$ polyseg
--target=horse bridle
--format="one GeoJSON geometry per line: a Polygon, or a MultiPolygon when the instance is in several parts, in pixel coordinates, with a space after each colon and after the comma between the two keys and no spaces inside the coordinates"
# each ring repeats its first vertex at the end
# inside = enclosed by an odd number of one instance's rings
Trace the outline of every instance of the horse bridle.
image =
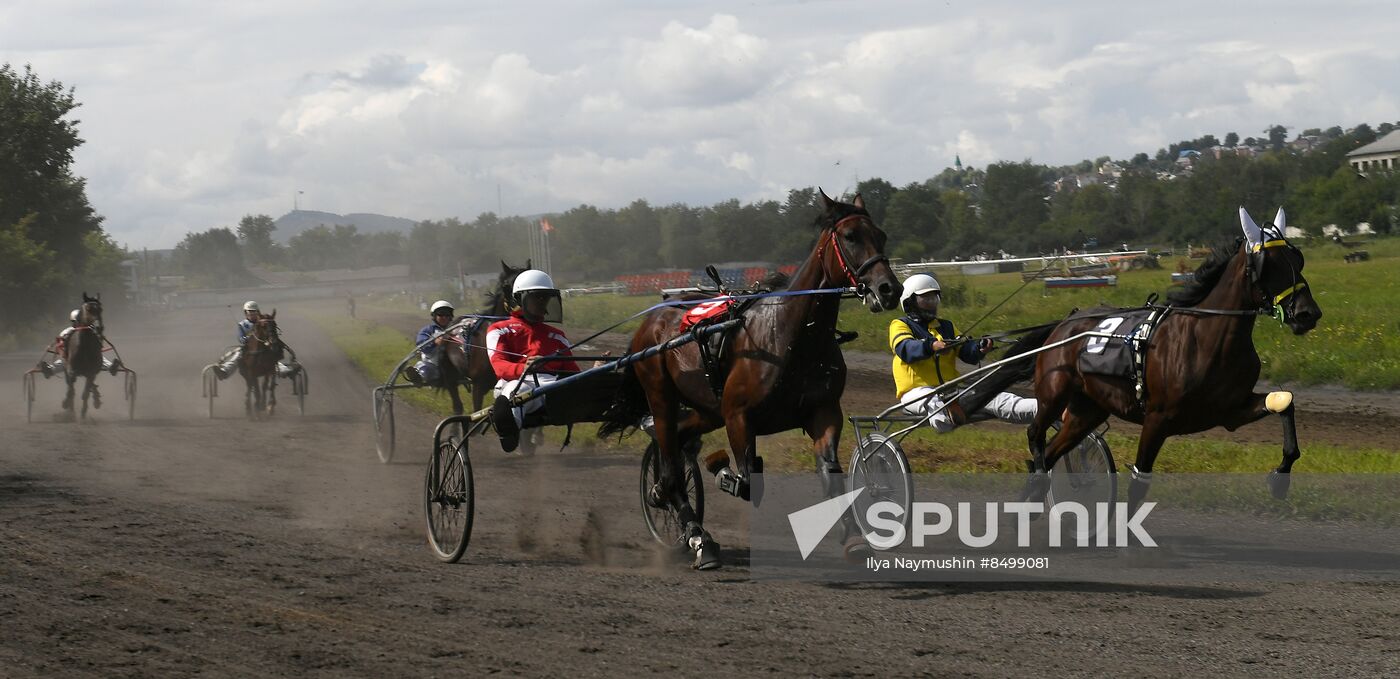
{"type": "Polygon", "coordinates": [[[1258,244],[1252,245],[1246,257],[1246,266],[1251,282],[1260,293],[1264,301],[1263,314],[1274,316],[1283,324],[1286,318],[1296,317],[1297,293],[1309,287],[1305,281],[1300,282],[1298,270],[1290,265],[1290,273],[1293,284],[1275,295],[1264,289],[1262,279],[1265,249],[1273,247],[1287,247],[1296,250],[1285,238],[1272,238],[1258,244]],[[1285,299],[1289,300],[1286,309],[1283,304],[1285,299]]]}
{"type": "MultiPolygon", "coordinates": [[[[261,320],[254,324],[254,331],[252,336],[256,343],[270,350],[280,341],[279,333],[275,321],[268,320],[266,326],[268,332],[268,339],[258,338],[256,330],[258,325],[265,323],[261,320]]],[[[261,349],[250,353],[260,353],[261,349]]]]}
{"type": "MultiPolygon", "coordinates": [[[[838,261],[849,282],[856,290],[858,295],[865,297],[869,292],[869,286],[860,280],[861,276],[878,263],[883,262],[888,263],[888,257],[882,253],[875,254],[853,269],[850,266],[839,240],[839,229],[844,223],[865,218],[865,215],[856,214],[845,217],[837,221],[832,227],[830,241],[838,261]]],[[[823,253],[819,250],[818,255],[819,260],[823,253]]],[[[820,250],[824,250],[826,245],[824,242],[820,250]]]]}

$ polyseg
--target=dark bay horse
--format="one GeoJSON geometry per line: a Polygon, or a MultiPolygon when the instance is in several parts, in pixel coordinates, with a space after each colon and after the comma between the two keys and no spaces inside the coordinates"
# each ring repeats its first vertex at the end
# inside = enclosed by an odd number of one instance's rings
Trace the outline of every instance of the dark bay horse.
{"type": "MultiPolygon", "coordinates": [[[[458,387],[464,381],[469,382],[474,412],[481,410],[487,394],[491,394],[498,379],[490,363],[486,348],[486,330],[494,321],[486,317],[471,320],[461,331],[449,336],[443,346],[443,359],[438,366],[441,376],[440,386],[448,391],[452,401],[454,415],[463,414],[463,406],[458,387]]],[[[517,275],[531,268],[531,263],[528,259],[524,268],[514,268],[502,261],[502,269],[493,292],[487,292],[485,303],[476,313],[482,316],[506,317],[511,309],[511,291],[517,275]]]]}
{"type": "Polygon", "coordinates": [[[78,324],[69,335],[64,345],[65,374],[67,389],[62,408],[70,414],[74,407],[76,380],[80,377],[84,378],[81,417],[86,418],[90,395],[95,408],[101,408],[101,400],[95,384],[95,378],[102,366],[102,306],[99,293],[96,297],[88,297],[84,290],[82,294],[83,302],[79,310],[78,324]]]}
{"type": "Polygon", "coordinates": [[[273,415],[276,403],[275,393],[278,362],[284,357],[284,349],[275,319],[276,313],[275,308],[271,314],[261,315],[246,339],[238,366],[240,374],[244,377],[247,388],[245,394],[245,411],[248,417],[253,418],[261,414],[273,415]]]}
{"type": "MultiPolygon", "coordinates": [[[[704,569],[720,567],[719,547],[701,525],[686,495],[683,443],[725,426],[737,471],[727,469],[727,458],[708,461],[709,470],[731,480],[725,489],[743,498],[759,502],[762,489],[748,484],[762,464],[755,450],[755,437],[801,427],[812,439],[818,471],[823,477],[828,495],[842,492],[837,447],[844,421],[840,404],[847,370],[834,333],[841,297],[834,293],[763,298],[742,314],[746,322],[729,339],[731,349],[721,359],[722,390],[716,394],[699,347],[690,344],[629,366],[617,407],[599,435],[620,431],[649,412],[655,418],[655,434],[661,457],[659,483],[650,501],[659,506],[671,505],[685,529],[688,547],[696,556],[694,567],[704,569]],[[691,410],[683,419],[680,414],[682,405],[691,410]]],[[[813,250],[793,276],[788,291],[856,287],[871,312],[897,308],[901,288],[884,253],[886,237],[870,217],[859,194],[847,205],[821,194],[824,209],[814,222],[819,231],[813,250]]],[[[631,341],[630,350],[636,352],[678,336],[680,321],[689,308],[662,308],[647,315],[631,341]]],[[[860,535],[850,524],[847,536],[860,535]]]]}
{"type": "MultiPolygon", "coordinates": [[[[1221,426],[1231,430],[1277,413],[1284,424],[1283,462],[1268,476],[1274,496],[1286,497],[1292,464],[1299,457],[1291,392],[1280,391],[1264,394],[1253,392],[1262,367],[1252,339],[1256,316],[1275,314],[1298,336],[1314,328],[1322,314],[1302,275],[1304,260],[1301,252],[1284,238],[1284,217],[1281,209],[1273,227],[1262,231],[1241,207],[1240,214],[1245,237],[1215,251],[1196,271],[1195,282],[1169,296],[1169,309],[1152,334],[1144,356],[1145,368],[1142,400],[1137,399],[1134,379],[1082,373],[1078,359],[1090,337],[1042,352],[1037,359],[1035,385],[1039,411],[1028,432],[1034,470],[1031,498],[1044,499],[1044,472],[1110,415],[1143,425],[1129,493],[1131,513],[1147,495],[1155,460],[1166,437],[1197,432],[1221,426]],[[1046,446],[1046,430],[1067,406],[1067,416],[1059,433],[1046,446]]],[[[1046,344],[1105,327],[1115,310],[1098,309],[1069,317],[1052,332],[1046,344]]]]}

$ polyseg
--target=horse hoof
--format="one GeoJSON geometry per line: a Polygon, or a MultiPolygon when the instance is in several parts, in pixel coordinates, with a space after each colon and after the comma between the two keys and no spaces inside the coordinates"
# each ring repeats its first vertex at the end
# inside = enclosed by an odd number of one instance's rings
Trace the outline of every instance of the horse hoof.
{"type": "Polygon", "coordinates": [[[699,538],[692,538],[692,544],[699,543],[695,548],[696,557],[692,568],[703,571],[718,569],[723,565],[720,556],[720,545],[707,535],[699,538]]]}
{"type": "Polygon", "coordinates": [[[857,535],[852,535],[847,538],[843,546],[843,552],[844,558],[848,563],[855,564],[863,564],[866,558],[870,556],[873,552],[873,548],[864,537],[857,535]]]}
{"type": "Polygon", "coordinates": [[[1049,479],[1047,474],[1043,472],[1037,472],[1030,475],[1018,499],[1021,502],[1042,503],[1046,500],[1050,484],[1049,479]]]}
{"type": "Polygon", "coordinates": [[[1273,497],[1278,500],[1287,500],[1291,482],[1291,474],[1287,474],[1276,471],[1271,471],[1268,476],[1267,479],[1273,497]]]}

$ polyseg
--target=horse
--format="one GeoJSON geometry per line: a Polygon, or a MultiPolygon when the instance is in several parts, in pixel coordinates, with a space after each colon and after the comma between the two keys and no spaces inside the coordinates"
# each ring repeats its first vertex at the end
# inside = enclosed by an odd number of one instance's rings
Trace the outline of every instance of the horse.
{"type": "MultiPolygon", "coordinates": [[[[1261,230],[1241,207],[1240,214],[1244,237],[1215,250],[1195,272],[1195,281],[1168,295],[1169,306],[1153,307],[1165,314],[1151,333],[1144,350],[1141,399],[1136,379],[1083,373],[1078,359],[1090,337],[1041,352],[1036,361],[1034,386],[1039,410],[1028,431],[1032,475],[1026,495],[1043,501],[1049,480],[1044,473],[1110,415],[1142,425],[1129,491],[1129,513],[1134,513],[1147,495],[1155,459],[1167,437],[1198,432],[1222,426],[1231,431],[1275,413],[1281,417],[1284,437],[1282,462],[1268,476],[1271,492],[1279,499],[1286,498],[1292,465],[1301,455],[1297,442],[1292,394],[1283,390],[1264,394],[1253,392],[1262,367],[1251,337],[1257,315],[1274,315],[1298,336],[1314,328],[1322,315],[1303,275],[1304,255],[1284,237],[1285,215],[1281,208],[1271,229],[1261,230]],[[1046,446],[1045,433],[1062,411],[1066,415],[1060,430],[1046,446]]],[[[1111,332],[1113,309],[1099,309],[1074,314],[1051,330],[1046,345],[1092,330],[1111,332]]]]}
{"type": "Polygon", "coordinates": [[[102,366],[102,306],[99,293],[96,297],[89,297],[82,291],[83,302],[79,309],[78,324],[64,343],[65,375],[67,390],[62,407],[71,416],[74,405],[76,380],[81,376],[85,380],[82,392],[82,403],[81,418],[86,419],[89,397],[92,397],[94,408],[101,408],[101,399],[94,381],[102,366]]]}
{"type": "Polygon", "coordinates": [[[253,325],[252,332],[246,337],[242,355],[239,360],[239,371],[246,383],[245,410],[248,417],[253,418],[262,412],[269,416],[274,413],[276,402],[275,396],[277,367],[284,355],[284,348],[275,319],[276,313],[275,308],[271,314],[261,315],[253,325]]]}
{"type": "MultiPolygon", "coordinates": [[[[761,499],[762,462],[755,449],[755,437],[801,427],[812,439],[817,467],[829,496],[841,493],[841,466],[836,455],[844,420],[840,403],[847,371],[834,330],[841,301],[838,293],[763,297],[742,313],[745,322],[727,339],[730,348],[715,366],[708,366],[700,347],[693,343],[630,365],[618,391],[618,401],[598,435],[623,432],[649,412],[653,416],[660,457],[659,481],[647,500],[659,508],[668,503],[685,529],[686,547],[695,553],[694,569],[720,568],[719,546],[699,522],[686,494],[682,441],[688,449],[703,433],[725,427],[737,471],[728,468],[728,456],[721,450],[705,464],[724,490],[757,504],[761,499]],[[682,404],[691,410],[681,418],[682,404]],[[712,385],[710,370],[721,388],[712,385]]],[[[897,308],[901,288],[884,253],[886,236],[871,219],[859,194],[849,204],[833,200],[819,190],[823,210],[814,220],[818,231],[815,246],[789,282],[788,291],[854,287],[872,313],[897,308]]],[[[630,343],[632,353],[676,337],[687,308],[665,307],[646,315],[630,343]]],[[[860,533],[846,516],[847,538],[860,533]]],[[[702,299],[695,294],[682,299],[702,299]]]]}

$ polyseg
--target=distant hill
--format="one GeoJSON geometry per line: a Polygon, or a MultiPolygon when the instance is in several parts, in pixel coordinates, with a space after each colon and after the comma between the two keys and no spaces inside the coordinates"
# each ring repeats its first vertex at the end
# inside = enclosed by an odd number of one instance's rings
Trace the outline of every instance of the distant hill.
{"type": "Polygon", "coordinates": [[[302,232],[320,225],[354,225],[360,233],[400,232],[407,235],[418,221],[404,218],[365,213],[354,213],[343,215],[318,211],[296,210],[284,215],[275,220],[276,230],[273,234],[275,240],[285,244],[294,236],[302,232]]]}

